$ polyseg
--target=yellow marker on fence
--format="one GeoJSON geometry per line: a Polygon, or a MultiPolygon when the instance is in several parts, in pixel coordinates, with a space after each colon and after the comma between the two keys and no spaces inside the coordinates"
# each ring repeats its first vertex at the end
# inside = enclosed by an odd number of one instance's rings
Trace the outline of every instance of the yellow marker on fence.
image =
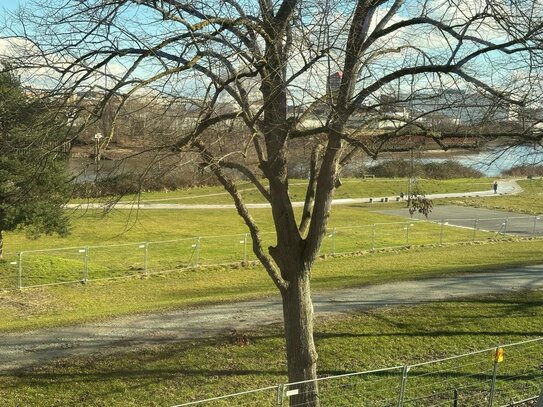
{"type": "Polygon", "coordinates": [[[496,363],[500,363],[504,361],[504,348],[497,348],[494,355],[494,360],[496,363]]]}

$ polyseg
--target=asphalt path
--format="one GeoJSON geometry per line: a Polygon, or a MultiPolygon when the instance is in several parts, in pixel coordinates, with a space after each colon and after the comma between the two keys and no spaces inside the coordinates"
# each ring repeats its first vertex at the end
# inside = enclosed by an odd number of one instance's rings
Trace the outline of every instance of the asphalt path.
{"type": "MultiPolygon", "coordinates": [[[[207,209],[211,210],[222,209],[235,209],[235,204],[194,204],[172,203],[159,203],[155,200],[142,200],[134,202],[118,202],[112,205],[100,203],[87,202],[79,204],[68,204],[65,208],[74,209],[110,209],[113,207],[116,209],[154,209],[207,209]]],[[[470,192],[450,193],[430,194],[426,196],[432,199],[436,199],[462,197],[497,196],[505,194],[515,194],[521,192],[522,188],[513,180],[500,180],[498,194],[495,194],[492,189],[470,192]]],[[[374,202],[395,202],[401,199],[395,194],[394,196],[365,197],[351,198],[340,198],[332,200],[332,205],[349,205],[374,202]]],[[[250,209],[267,208],[271,207],[269,203],[246,203],[246,207],[250,209]]],[[[213,194],[194,196],[191,198],[202,198],[211,197],[222,194],[213,194]]],[[[293,202],[292,207],[303,207],[304,202],[293,202]]]]}
{"type": "MultiPolygon", "coordinates": [[[[115,318],[104,322],[83,324],[78,326],[53,328],[20,333],[0,334],[0,372],[12,372],[55,359],[94,354],[120,353],[124,350],[133,350],[135,346],[171,343],[182,340],[216,337],[235,331],[240,331],[280,322],[282,317],[281,305],[278,296],[270,299],[223,304],[166,312],[115,318]]],[[[317,324],[320,317],[360,311],[378,307],[412,304],[469,297],[478,298],[482,295],[530,289],[543,289],[543,265],[539,265],[485,273],[473,273],[452,277],[400,282],[325,292],[314,293],[313,297],[317,324]]]]}

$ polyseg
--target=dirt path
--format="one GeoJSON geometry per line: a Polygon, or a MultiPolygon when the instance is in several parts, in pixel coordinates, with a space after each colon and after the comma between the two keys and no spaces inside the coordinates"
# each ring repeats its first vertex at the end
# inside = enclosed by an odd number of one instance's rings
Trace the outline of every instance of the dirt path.
{"type": "MultiPolygon", "coordinates": [[[[0,334],[0,371],[9,371],[26,367],[56,358],[99,353],[117,352],[140,345],[167,343],[182,339],[193,339],[215,337],[234,330],[242,330],[281,321],[281,306],[278,298],[201,307],[192,309],[116,318],[107,322],[86,324],[79,326],[47,329],[15,334],[0,334]]],[[[539,265],[489,273],[479,273],[453,277],[403,282],[317,293],[313,294],[316,317],[359,311],[373,307],[409,304],[518,290],[543,288],[543,265],[539,265]]]]}

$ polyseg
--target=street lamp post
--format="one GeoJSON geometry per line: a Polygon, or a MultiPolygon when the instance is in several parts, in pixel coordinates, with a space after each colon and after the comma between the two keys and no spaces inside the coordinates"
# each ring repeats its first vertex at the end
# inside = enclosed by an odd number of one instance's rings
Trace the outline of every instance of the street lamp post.
{"type": "Polygon", "coordinates": [[[95,157],[94,155],[95,161],[95,171],[97,174],[99,169],[100,153],[100,141],[103,136],[101,133],[97,133],[94,135],[95,143],[95,157]]]}

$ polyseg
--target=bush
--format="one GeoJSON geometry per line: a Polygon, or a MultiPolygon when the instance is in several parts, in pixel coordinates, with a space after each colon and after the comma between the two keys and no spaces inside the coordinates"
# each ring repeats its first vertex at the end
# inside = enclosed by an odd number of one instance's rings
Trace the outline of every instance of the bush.
{"type": "Polygon", "coordinates": [[[73,197],[88,198],[94,198],[112,196],[118,196],[131,195],[146,191],[174,190],[191,187],[216,184],[215,179],[209,176],[202,175],[191,172],[175,172],[177,173],[157,174],[149,174],[145,178],[136,173],[123,173],[115,175],[111,175],[92,181],[83,182],[74,184],[73,193],[73,197]]]}
{"type": "Polygon", "coordinates": [[[442,162],[432,162],[424,163],[416,162],[412,163],[408,160],[387,160],[369,168],[368,173],[377,177],[390,178],[409,178],[413,176],[422,178],[433,179],[471,178],[479,178],[485,175],[477,170],[463,165],[455,161],[449,160],[442,162]]]}
{"type": "Polygon", "coordinates": [[[521,166],[516,166],[504,171],[500,174],[503,176],[524,177],[532,177],[536,176],[538,177],[543,176],[543,165],[519,165],[521,166]]]}

